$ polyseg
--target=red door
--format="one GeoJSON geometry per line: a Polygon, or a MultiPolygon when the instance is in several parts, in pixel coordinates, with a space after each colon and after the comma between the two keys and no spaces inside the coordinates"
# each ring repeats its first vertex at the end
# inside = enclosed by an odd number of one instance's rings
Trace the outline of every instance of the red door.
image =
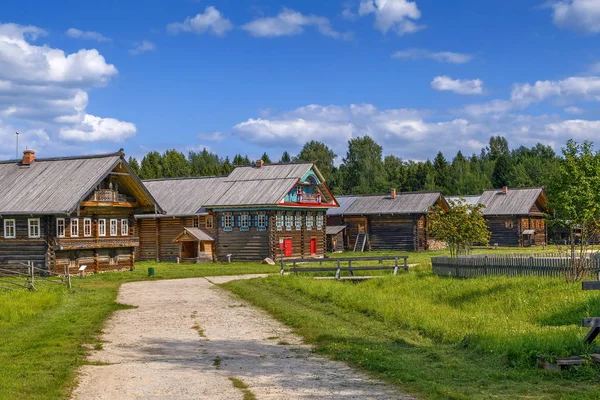
{"type": "Polygon", "coordinates": [[[292,239],[290,238],[285,238],[284,241],[284,256],[287,257],[291,257],[293,253],[292,252],[292,239]]]}
{"type": "Polygon", "coordinates": [[[317,238],[311,238],[310,241],[310,254],[313,255],[317,254],[317,238]]]}

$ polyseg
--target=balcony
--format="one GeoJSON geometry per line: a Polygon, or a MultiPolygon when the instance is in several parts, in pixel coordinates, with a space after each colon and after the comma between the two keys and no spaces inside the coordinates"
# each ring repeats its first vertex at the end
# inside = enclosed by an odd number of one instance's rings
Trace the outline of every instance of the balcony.
{"type": "Polygon", "coordinates": [[[103,202],[134,202],[135,200],[127,198],[125,195],[121,194],[114,190],[108,189],[99,189],[101,190],[96,190],[88,201],[103,202]]]}
{"type": "Polygon", "coordinates": [[[303,193],[297,195],[297,199],[298,203],[315,203],[317,204],[322,202],[322,198],[320,194],[313,194],[303,193]]]}
{"type": "Polygon", "coordinates": [[[131,247],[135,247],[139,246],[139,237],[104,237],[100,238],[55,238],[54,250],[66,250],[89,249],[108,248],[131,247]]]}

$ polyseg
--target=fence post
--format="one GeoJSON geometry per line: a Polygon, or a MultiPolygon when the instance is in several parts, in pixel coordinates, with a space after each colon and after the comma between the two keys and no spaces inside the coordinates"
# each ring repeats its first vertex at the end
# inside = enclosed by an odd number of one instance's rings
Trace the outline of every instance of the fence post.
{"type": "Polygon", "coordinates": [[[336,280],[339,280],[340,279],[341,269],[340,261],[338,259],[337,264],[337,269],[335,277],[336,280]]]}
{"type": "Polygon", "coordinates": [[[284,275],[284,263],[283,258],[280,258],[280,264],[281,268],[280,271],[280,275],[284,275]]]}
{"type": "Polygon", "coordinates": [[[398,271],[398,259],[399,258],[395,257],[395,262],[394,275],[397,275],[398,271]]]}

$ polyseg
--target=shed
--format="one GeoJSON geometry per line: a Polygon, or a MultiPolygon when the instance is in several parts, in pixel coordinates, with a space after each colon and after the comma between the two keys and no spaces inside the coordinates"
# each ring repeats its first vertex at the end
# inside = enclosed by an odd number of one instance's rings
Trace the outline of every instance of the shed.
{"type": "Polygon", "coordinates": [[[337,225],[335,226],[327,226],[326,229],[327,250],[331,252],[342,252],[344,249],[344,233],[347,225],[337,225]]]}
{"type": "Polygon", "coordinates": [[[210,235],[198,228],[189,227],[185,227],[184,230],[172,241],[180,244],[179,249],[179,259],[183,262],[213,261],[213,246],[214,238],[210,235]]]}

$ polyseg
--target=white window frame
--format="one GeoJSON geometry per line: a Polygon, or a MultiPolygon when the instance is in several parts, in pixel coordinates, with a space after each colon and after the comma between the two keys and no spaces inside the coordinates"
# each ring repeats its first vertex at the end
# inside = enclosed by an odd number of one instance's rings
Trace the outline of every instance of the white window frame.
{"type": "Polygon", "coordinates": [[[31,238],[40,238],[41,236],[41,228],[40,219],[38,218],[29,218],[28,221],[28,237],[31,238]],[[32,228],[36,229],[35,228],[37,224],[37,234],[35,231],[32,235],[32,228]],[[31,224],[34,223],[36,224],[31,224]]]}
{"type": "Polygon", "coordinates": [[[285,216],[285,227],[286,231],[292,231],[293,223],[293,215],[290,213],[286,213],[285,216]]]}
{"type": "Polygon", "coordinates": [[[316,226],[317,230],[321,230],[324,224],[324,217],[322,213],[318,213],[316,217],[316,226]]]}
{"type": "Polygon", "coordinates": [[[121,219],[121,236],[129,236],[129,220],[127,219],[121,219]]]}
{"type": "Polygon", "coordinates": [[[56,221],[56,227],[57,229],[56,234],[57,238],[65,238],[66,236],[66,222],[65,218],[57,218],[56,221]]]}
{"type": "Polygon", "coordinates": [[[7,239],[12,239],[16,238],[16,220],[14,219],[5,219],[4,222],[4,238],[7,239]],[[12,234],[8,233],[9,229],[12,229],[12,234]]]}
{"type": "Polygon", "coordinates": [[[249,231],[249,229],[251,225],[251,216],[247,213],[243,213],[241,214],[240,215],[240,230],[243,231],[249,231]]]}
{"type": "Polygon", "coordinates": [[[106,219],[98,219],[98,236],[101,237],[106,237],[106,219]]]}
{"type": "Polygon", "coordinates": [[[110,230],[109,232],[111,237],[115,237],[118,236],[118,220],[116,219],[110,219],[110,227],[109,225],[110,230]]]}
{"type": "Polygon", "coordinates": [[[214,217],[211,215],[207,215],[205,219],[205,227],[208,229],[213,229],[214,225],[214,217]]]}
{"type": "Polygon", "coordinates": [[[70,221],[70,237],[78,237],[79,235],[79,219],[77,218],[72,218],[70,221]]]}
{"type": "Polygon", "coordinates": [[[91,237],[92,235],[92,222],[91,218],[84,218],[84,224],[83,231],[84,237],[91,237]]]}
{"type": "Polygon", "coordinates": [[[281,213],[277,213],[276,216],[276,229],[277,231],[281,231],[283,230],[284,222],[284,215],[281,213]]]}
{"type": "Polygon", "coordinates": [[[223,216],[223,229],[228,232],[232,231],[233,229],[233,220],[234,216],[230,213],[225,213],[223,216]]]}
{"type": "Polygon", "coordinates": [[[258,214],[257,217],[257,228],[259,231],[263,231],[266,230],[267,215],[265,214],[258,214]]]}
{"type": "Polygon", "coordinates": [[[299,212],[297,212],[294,217],[295,221],[295,229],[298,230],[302,230],[302,214],[299,212]]]}
{"type": "Polygon", "coordinates": [[[307,231],[311,231],[314,225],[314,216],[310,213],[306,215],[306,227],[307,231]]]}

